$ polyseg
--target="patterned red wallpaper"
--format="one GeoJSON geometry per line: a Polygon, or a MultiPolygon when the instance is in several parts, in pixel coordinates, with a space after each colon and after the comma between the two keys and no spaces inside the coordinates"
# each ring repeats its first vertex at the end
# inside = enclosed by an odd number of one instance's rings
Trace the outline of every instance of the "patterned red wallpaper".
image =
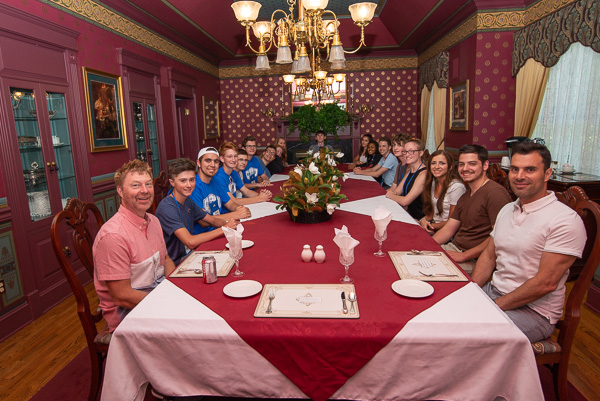
{"type": "MultiPolygon", "coordinates": [[[[414,136],[417,132],[417,93],[417,70],[393,70],[385,71],[351,72],[346,75],[348,91],[350,91],[350,84],[354,82],[355,111],[362,104],[367,103],[373,106],[372,111],[361,120],[361,132],[367,132],[379,137],[383,135],[392,136],[401,130],[414,136]]],[[[239,144],[246,135],[256,136],[259,146],[264,146],[274,142],[277,135],[275,124],[261,112],[271,107],[281,116],[282,94],[282,80],[278,77],[254,77],[256,78],[228,79],[221,81],[222,125],[224,139],[239,144]]],[[[284,88],[283,100],[286,110],[289,110],[289,88],[284,88]]]]}
{"type": "Polygon", "coordinates": [[[456,149],[466,143],[475,143],[484,146],[490,151],[506,150],[505,139],[514,135],[514,111],[516,80],[511,74],[512,46],[512,32],[483,32],[472,36],[450,49],[449,71],[450,77],[450,87],[469,78],[469,93],[470,97],[469,106],[469,130],[465,132],[457,131],[447,131],[446,146],[456,149]]]}

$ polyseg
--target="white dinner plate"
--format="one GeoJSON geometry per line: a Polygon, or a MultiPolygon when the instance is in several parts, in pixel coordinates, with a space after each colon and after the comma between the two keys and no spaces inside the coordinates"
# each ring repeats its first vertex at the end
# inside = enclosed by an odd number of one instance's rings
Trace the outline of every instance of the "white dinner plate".
{"type": "Polygon", "coordinates": [[[258,293],[262,290],[262,284],[254,280],[240,280],[228,284],[223,288],[223,292],[228,296],[236,298],[241,298],[248,297],[254,295],[258,293]]]}
{"type": "Polygon", "coordinates": [[[406,279],[402,280],[398,280],[392,283],[392,287],[393,291],[400,295],[413,298],[421,298],[429,296],[434,293],[434,288],[429,283],[418,280],[410,279],[406,279]]]}
{"type": "MultiPolygon", "coordinates": [[[[242,240],[242,249],[245,249],[253,246],[254,244],[254,242],[250,240],[242,240]]],[[[227,243],[226,246],[229,250],[229,243],[227,243]]]]}

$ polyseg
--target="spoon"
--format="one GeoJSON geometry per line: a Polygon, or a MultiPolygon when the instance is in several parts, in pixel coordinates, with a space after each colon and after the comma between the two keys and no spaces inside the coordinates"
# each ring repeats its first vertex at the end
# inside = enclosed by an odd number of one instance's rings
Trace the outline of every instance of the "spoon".
{"type": "Polygon", "coordinates": [[[350,313],[356,313],[354,306],[354,302],[356,301],[356,296],[355,292],[350,292],[348,296],[348,300],[349,300],[351,304],[350,313]]]}

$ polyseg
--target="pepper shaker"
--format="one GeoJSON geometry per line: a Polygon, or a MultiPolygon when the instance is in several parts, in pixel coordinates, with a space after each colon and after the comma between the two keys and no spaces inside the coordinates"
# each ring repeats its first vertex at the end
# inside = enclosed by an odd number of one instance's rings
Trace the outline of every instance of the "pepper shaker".
{"type": "Polygon", "coordinates": [[[317,245],[316,248],[314,255],[314,258],[317,263],[322,263],[325,261],[326,255],[325,253],[322,245],[317,245]]]}
{"type": "Polygon", "coordinates": [[[311,251],[310,245],[307,244],[303,246],[303,249],[301,253],[301,257],[303,261],[307,263],[311,261],[313,256],[312,249],[311,251]]]}

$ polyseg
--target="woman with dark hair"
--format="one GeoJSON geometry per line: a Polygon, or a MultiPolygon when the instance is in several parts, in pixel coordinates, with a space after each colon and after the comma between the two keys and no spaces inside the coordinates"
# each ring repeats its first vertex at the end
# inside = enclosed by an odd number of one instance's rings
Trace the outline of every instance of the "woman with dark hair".
{"type": "Polygon", "coordinates": [[[395,189],[387,191],[386,197],[395,201],[406,209],[409,214],[418,221],[423,215],[421,195],[424,189],[425,177],[426,168],[422,160],[424,145],[419,139],[412,139],[405,143],[402,153],[405,156],[406,170],[402,179],[395,189]]]}
{"type": "Polygon", "coordinates": [[[424,229],[431,234],[443,227],[446,223],[451,215],[460,197],[465,193],[466,189],[464,185],[457,177],[454,167],[452,155],[443,150],[437,150],[430,156],[427,170],[427,174],[424,186],[425,188],[422,195],[424,216],[419,222],[424,229]]]}
{"type": "Polygon", "coordinates": [[[369,168],[373,167],[378,164],[382,156],[378,150],[378,146],[377,142],[373,141],[367,145],[366,150],[366,161],[355,166],[361,168],[369,168]]]}
{"type": "Polygon", "coordinates": [[[367,149],[369,144],[374,141],[372,134],[367,133],[361,136],[361,142],[358,154],[354,158],[352,163],[349,168],[352,169],[355,167],[360,167],[367,162],[367,156],[368,158],[367,149]]]}

